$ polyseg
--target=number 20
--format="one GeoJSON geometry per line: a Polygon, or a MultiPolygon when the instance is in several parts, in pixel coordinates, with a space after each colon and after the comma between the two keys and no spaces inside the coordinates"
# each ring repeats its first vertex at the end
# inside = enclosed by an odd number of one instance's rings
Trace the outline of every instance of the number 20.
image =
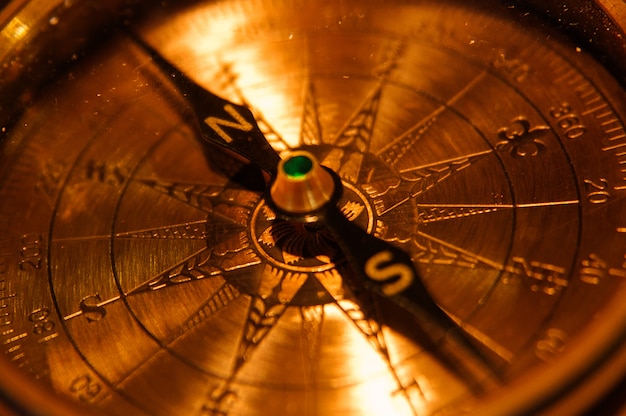
{"type": "Polygon", "coordinates": [[[595,204],[601,204],[607,202],[611,196],[608,190],[609,186],[608,181],[603,178],[598,179],[600,180],[594,181],[587,179],[584,180],[585,188],[587,199],[590,203],[595,204]]]}

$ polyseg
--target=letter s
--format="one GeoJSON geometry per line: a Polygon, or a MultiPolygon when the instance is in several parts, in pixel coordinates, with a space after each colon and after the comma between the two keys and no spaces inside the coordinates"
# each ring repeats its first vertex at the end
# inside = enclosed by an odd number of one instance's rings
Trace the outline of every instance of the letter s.
{"type": "Polygon", "coordinates": [[[413,283],[413,272],[411,268],[405,264],[401,263],[392,263],[383,267],[382,264],[393,260],[393,254],[389,251],[382,251],[370,257],[366,262],[364,271],[369,278],[378,282],[383,282],[382,289],[383,294],[390,296],[396,295],[404,290],[413,283]],[[385,282],[397,276],[398,277],[394,282],[385,283],[385,282]]]}

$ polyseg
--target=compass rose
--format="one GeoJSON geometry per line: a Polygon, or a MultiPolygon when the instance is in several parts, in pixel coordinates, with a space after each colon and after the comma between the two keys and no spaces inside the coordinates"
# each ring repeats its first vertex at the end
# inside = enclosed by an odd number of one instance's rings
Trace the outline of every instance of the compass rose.
{"type": "MultiPolygon", "coordinates": [[[[224,155],[198,152],[192,138],[186,144],[191,159],[174,164],[181,167],[178,174],[144,175],[140,167],[124,176],[117,170],[115,180],[137,195],[144,193],[173,212],[162,213],[162,224],[131,229],[120,221],[115,223],[110,243],[119,295],[108,297],[97,292],[84,295],[75,311],[64,315],[65,322],[83,318],[90,323],[102,321],[112,309],[123,303],[160,348],[212,379],[206,393],[206,409],[225,415],[237,403],[242,384],[257,383],[256,376],[248,372],[248,363],[274,360],[263,351],[298,332],[304,334],[298,345],[305,357],[299,382],[319,386],[328,381],[328,370],[320,368],[326,326],[340,325],[342,332],[358,338],[395,387],[392,397],[400,399],[415,414],[426,388],[405,370],[411,359],[388,348],[408,335],[388,312],[388,301],[356,284],[354,270],[331,227],[322,222],[304,223],[279,218],[259,186],[260,171],[224,155]],[[129,267],[136,252],[148,253],[145,243],[170,256],[150,256],[151,264],[138,276],[129,267]],[[146,322],[146,304],[167,309],[171,321],[159,328],[146,322]],[[196,344],[207,337],[219,337],[219,344],[189,358],[184,352],[186,345],[196,344]],[[183,308],[168,299],[168,293],[181,297],[192,292],[195,300],[183,308]],[[215,362],[211,354],[223,355],[230,350],[229,359],[215,362]]],[[[489,226],[491,242],[510,239],[515,209],[500,158],[504,155],[537,155],[526,148],[546,149],[543,136],[550,131],[546,128],[533,127],[527,119],[514,120],[496,136],[502,143],[492,143],[454,107],[484,83],[492,82],[487,71],[481,70],[444,101],[437,101],[392,81],[391,73],[401,64],[402,48],[397,48],[371,73],[376,74],[365,92],[361,84],[347,119],[328,123],[319,110],[328,106],[319,84],[353,85],[351,80],[330,80],[307,76],[304,83],[299,138],[286,140],[238,88],[235,75],[228,76],[230,90],[253,116],[259,130],[276,151],[304,150],[315,156],[323,166],[336,172],[344,190],[337,207],[347,221],[386,244],[397,247],[425,270],[425,281],[441,293],[451,269],[481,270],[487,277],[469,273],[467,296],[475,297],[477,306],[491,294],[486,284],[474,285],[479,278],[492,284],[504,274],[521,276],[538,272],[535,264],[505,265],[509,247],[482,249],[479,229],[489,226]],[[398,126],[380,125],[381,111],[420,99],[429,110],[405,114],[398,126]],[[465,132],[468,145],[459,151],[449,136],[448,123],[465,132]],[[491,190],[473,180],[477,174],[492,177],[491,190]],[[476,196],[455,190],[460,187],[476,190],[476,196]],[[456,233],[460,220],[469,231],[456,233]],[[466,240],[467,235],[478,236],[478,242],[466,240]],[[466,198],[450,204],[459,194],[466,198]]],[[[472,390],[491,375],[453,366],[450,358],[435,352],[445,338],[435,330],[410,331],[424,350],[409,349],[415,358],[434,353],[439,366],[449,369],[460,393],[468,386],[472,390]]],[[[212,115],[203,120],[223,141],[232,142],[231,131],[249,133],[254,126],[234,103],[223,106],[230,119],[212,115]]],[[[448,317],[500,361],[509,361],[514,353],[466,322],[479,308],[473,310],[456,311],[448,317]]],[[[158,142],[142,163],[169,157],[167,141],[182,141],[175,130],[158,142]]],[[[534,285],[539,292],[564,284],[556,276],[534,285]]],[[[242,147],[236,151],[253,158],[258,150],[242,147]]],[[[129,212],[133,208],[121,198],[119,212],[129,212]]],[[[476,362],[476,355],[469,347],[462,353],[476,362]]],[[[262,169],[272,171],[272,162],[262,169]]],[[[348,378],[341,384],[349,389],[348,378]]]]}

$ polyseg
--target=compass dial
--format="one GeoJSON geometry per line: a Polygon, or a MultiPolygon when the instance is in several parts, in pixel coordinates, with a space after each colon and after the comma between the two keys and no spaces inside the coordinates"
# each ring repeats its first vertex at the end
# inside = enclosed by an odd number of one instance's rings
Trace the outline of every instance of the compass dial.
{"type": "MultiPolygon", "coordinates": [[[[202,1],[158,5],[107,32],[108,36],[75,55],[38,94],[21,97],[26,109],[3,129],[0,160],[0,336],[5,358],[67,399],[108,414],[280,415],[426,415],[482,408],[536,411],[593,367],[612,345],[605,334],[621,334],[626,302],[626,239],[624,94],[620,86],[588,53],[513,9],[490,3],[474,8],[459,2],[372,2],[202,1]],[[261,131],[279,155],[304,149],[339,176],[344,190],[337,207],[352,224],[408,253],[430,296],[480,353],[474,357],[428,329],[388,298],[361,288],[341,247],[324,221],[304,223],[278,217],[269,200],[261,170],[199,139],[198,121],[228,139],[245,129],[245,120],[214,117],[197,120],[176,82],[154,62],[143,41],[205,90],[250,109],[261,131]]],[[[63,22],[57,17],[46,22],[50,31],[63,22]]]]}

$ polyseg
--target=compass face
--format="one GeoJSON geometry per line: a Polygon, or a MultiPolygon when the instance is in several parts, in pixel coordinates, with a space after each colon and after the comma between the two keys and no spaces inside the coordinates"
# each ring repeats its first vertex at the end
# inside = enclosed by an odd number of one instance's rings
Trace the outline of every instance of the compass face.
{"type": "Polygon", "coordinates": [[[448,2],[309,2],[255,1],[164,4],[111,32],[109,38],[81,54],[38,94],[14,123],[3,130],[0,183],[0,337],[7,358],[64,397],[110,414],[261,415],[426,415],[471,409],[500,395],[541,407],[527,382],[558,393],[560,384],[541,377],[559,367],[564,377],[579,377],[591,360],[576,373],[569,352],[593,359],[604,352],[595,327],[616,333],[625,306],[626,248],[624,95],[622,89],[589,55],[528,18],[519,21],[512,12],[448,2]],[[337,207],[352,223],[409,254],[431,297],[462,330],[490,364],[498,380],[475,390],[474,382],[486,378],[471,357],[448,350],[445,337],[434,336],[395,303],[354,284],[354,271],[325,223],[301,223],[280,219],[268,204],[263,174],[257,169],[201,142],[193,113],[173,81],[156,66],[134,36],[138,36],[206,90],[251,109],[262,132],[276,151],[306,150],[339,175],[344,189],[337,207]]]}

